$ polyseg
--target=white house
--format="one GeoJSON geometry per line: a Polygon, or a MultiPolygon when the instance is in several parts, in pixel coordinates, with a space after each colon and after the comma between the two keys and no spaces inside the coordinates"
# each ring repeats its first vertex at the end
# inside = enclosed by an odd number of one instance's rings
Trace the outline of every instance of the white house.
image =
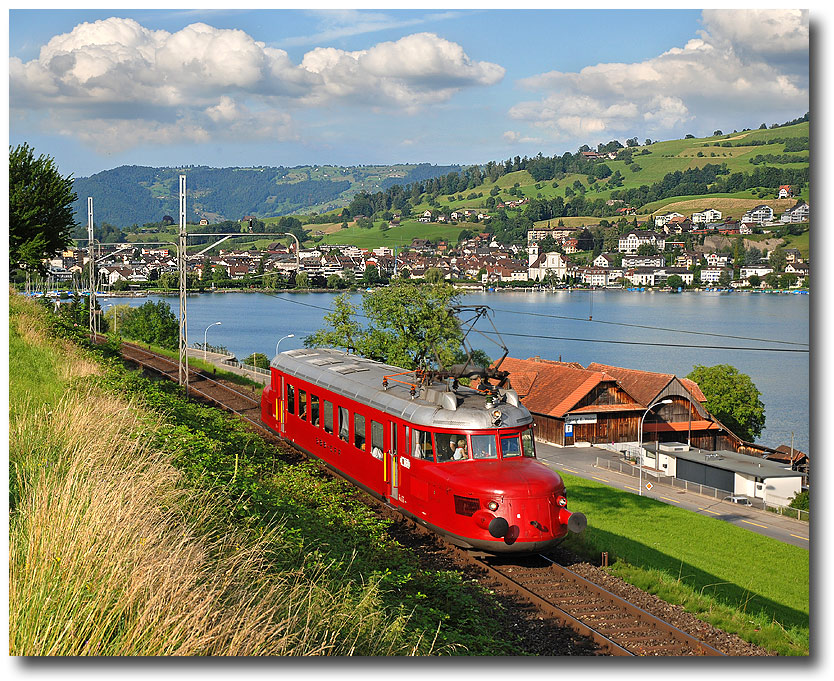
{"type": "Polygon", "coordinates": [[[721,274],[725,272],[730,275],[733,273],[728,268],[720,267],[705,267],[701,271],[700,281],[703,283],[714,284],[718,283],[721,274]]]}
{"type": "Polygon", "coordinates": [[[539,255],[533,262],[528,265],[528,279],[532,281],[540,281],[551,275],[558,279],[564,279],[567,275],[567,268],[569,263],[561,253],[553,251],[539,255]]]}
{"type": "Polygon", "coordinates": [[[626,253],[636,253],[640,245],[650,244],[660,251],[664,250],[665,246],[665,236],[651,231],[643,230],[630,230],[627,234],[620,237],[618,241],[618,251],[626,253]]]}
{"type": "Polygon", "coordinates": [[[740,278],[743,280],[747,280],[751,276],[756,275],[761,278],[774,271],[773,268],[768,265],[760,264],[755,264],[753,265],[745,265],[740,268],[740,278]]]}
{"type": "Polygon", "coordinates": [[[655,227],[662,227],[668,223],[671,219],[677,217],[681,218],[685,217],[681,214],[676,212],[672,212],[661,215],[655,217],[655,227]]]}
{"type": "Polygon", "coordinates": [[[702,212],[697,212],[692,214],[691,219],[693,223],[708,223],[717,222],[722,219],[722,212],[714,209],[708,209],[702,212]]]}
{"type": "Polygon", "coordinates": [[[783,223],[799,223],[809,221],[810,213],[809,205],[803,201],[799,201],[796,205],[788,209],[781,215],[780,220],[783,223]]]}
{"type": "Polygon", "coordinates": [[[772,221],[774,216],[773,209],[765,204],[762,204],[745,213],[740,222],[751,222],[761,224],[772,221]]]}
{"type": "Polygon", "coordinates": [[[729,254],[709,253],[704,256],[709,267],[724,267],[728,265],[731,259],[729,254]]]}

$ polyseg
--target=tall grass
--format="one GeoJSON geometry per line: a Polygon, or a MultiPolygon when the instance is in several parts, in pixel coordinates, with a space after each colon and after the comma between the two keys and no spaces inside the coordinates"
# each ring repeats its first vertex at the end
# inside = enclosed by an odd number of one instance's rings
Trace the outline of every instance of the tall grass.
{"type": "MultiPolygon", "coordinates": [[[[9,646],[10,655],[400,655],[431,652],[431,644],[406,631],[407,618],[386,615],[376,583],[353,583],[324,561],[309,561],[300,566],[281,561],[290,550],[282,541],[280,523],[257,533],[225,526],[207,493],[183,484],[183,477],[153,442],[160,424],[125,399],[107,394],[78,378],[93,370],[88,361],[67,362],[64,375],[52,378],[66,393],[58,399],[28,389],[11,375],[18,406],[10,422],[9,646]]],[[[39,353],[38,360],[48,364],[55,351],[36,330],[23,337],[21,319],[37,325],[37,315],[17,309],[18,319],[10,326],[20,359],[28,349],[39,353]]]]}

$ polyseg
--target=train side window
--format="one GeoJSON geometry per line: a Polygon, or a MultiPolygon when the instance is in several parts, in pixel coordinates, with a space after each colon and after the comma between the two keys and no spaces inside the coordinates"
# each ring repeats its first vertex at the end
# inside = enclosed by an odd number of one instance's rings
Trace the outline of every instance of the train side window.
{"type": "Polygon", "coordinates": [[[466,435],[453,433],[435,433],[435,448],[438,462],[447,462],[468,459],[468,449],[466,443],[466,435]]]}
{"type": "Polygon", "coordinates": [[[371,455],[380,460],[383,458],[384,436],[384,432],[383,425],[375,421],[371,420],[371,455]]]}
{"type": "Polygon", "coordinates": [[[317,427],[320,425],[319,418],[319,397],[310,393],[310,421],[313,425],[317,427]]]}
{"type": "Polygon", "coordinates": [[[521,440],[523,456],[530,458],[536,458],[533,434],[532,428],[521,432],[521,440]]]}
{"type": "Polygon", "coordinates": [[[413,454],[413,458],[424,459],[431,461],[434,461],[434,455],[431,434],[432,433],[420,430],[415,428],[413,431],[414,441],[413,454]]]}
{"type": "Polygon", "coordinates": [[[324,429],[326,433],[333,434],[333,404],[325,399],[323,402],[323,415],[324,429]]]}
{"type": "Polygon", "coordinates": [[[364,450],[366,441],[366,429],[365,416],[354,412],[354,446],[359,449],[364,450]]]}
{"type": "Polygon", "coordinates": [[[484,434],[482,435],[472,435],[471,438],[473,458],[477,459],[498,459],[498,454],[495,434],[484,434]]]}
{"type": "Polygon", "coordinates": [[[349,442],[349,414],[348,409],[344,407],[338,407],[339,423],[339,438],[345,442],[349,442]]]}
{"type": "Polygon", "coordinates": [[[298,414],[299,418],[306,421],[307,415],[307,401],[306,399],[307,395],[306,391],[299,389],[298,392],[298,402],[299,400],[298,409],[299,413],[298,414]]]}
{"type": "Polygon", "coordinates": [[[287,383],[287,411],[290,415],[295,413],[295,391],[293,386],[287,383]]]}
{"type": "Polygon", "coordinates": [[[518,457],[522,453],[520,448],[518,434],[514,435],[504,436],[500,438],[502,458],[518,457]]]}

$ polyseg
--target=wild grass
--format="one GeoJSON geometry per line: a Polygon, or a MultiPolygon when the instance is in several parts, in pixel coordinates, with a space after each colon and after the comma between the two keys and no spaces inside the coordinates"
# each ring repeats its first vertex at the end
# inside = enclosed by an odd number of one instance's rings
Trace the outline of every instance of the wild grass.
{"type": "Polygon", "coordinates": [[[320,559],[287,566],[280,558],[288,552],[280,521],[250,529],[220,522],[214,499],[199,485],[183,485],[183,476],[159,443],[160,421],[124,398],[108,394],[83,377],[91,371],[86,361],[68,361],[64,374],[51,374],[52,390],[32,390],[66,356],[67,349],[44,338],[39,310],[27,301],[13,300],[11,391],[16,397],[10,424],[9,654],[38,656],[73,655],[397,655],[432,652],[432,643],[407,630],[407,615],[392,615],[382,607],[378,581],[346,579],[342,568],[320,559]],[[19,377],[17,368],[40,366],[19,377]]]}

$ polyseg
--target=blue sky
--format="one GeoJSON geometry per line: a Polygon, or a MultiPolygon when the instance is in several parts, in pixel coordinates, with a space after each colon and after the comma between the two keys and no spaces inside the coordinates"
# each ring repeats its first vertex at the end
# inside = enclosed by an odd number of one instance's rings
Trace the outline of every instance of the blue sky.
{"type": "Polygon", "coordinates": [[[411,162],[472,164],[522,155],[561,153],[615,139],[669,139],[782,122],[802,115],[809,109],[808,13],[795,10],[495,10],[466,9],[360,10],[14,10],[9,12],[9,144],[27,142],[56,159],[62,172],[81,177],[124,164],[222,166],[332,164],[345,165],[411,162]]]}

